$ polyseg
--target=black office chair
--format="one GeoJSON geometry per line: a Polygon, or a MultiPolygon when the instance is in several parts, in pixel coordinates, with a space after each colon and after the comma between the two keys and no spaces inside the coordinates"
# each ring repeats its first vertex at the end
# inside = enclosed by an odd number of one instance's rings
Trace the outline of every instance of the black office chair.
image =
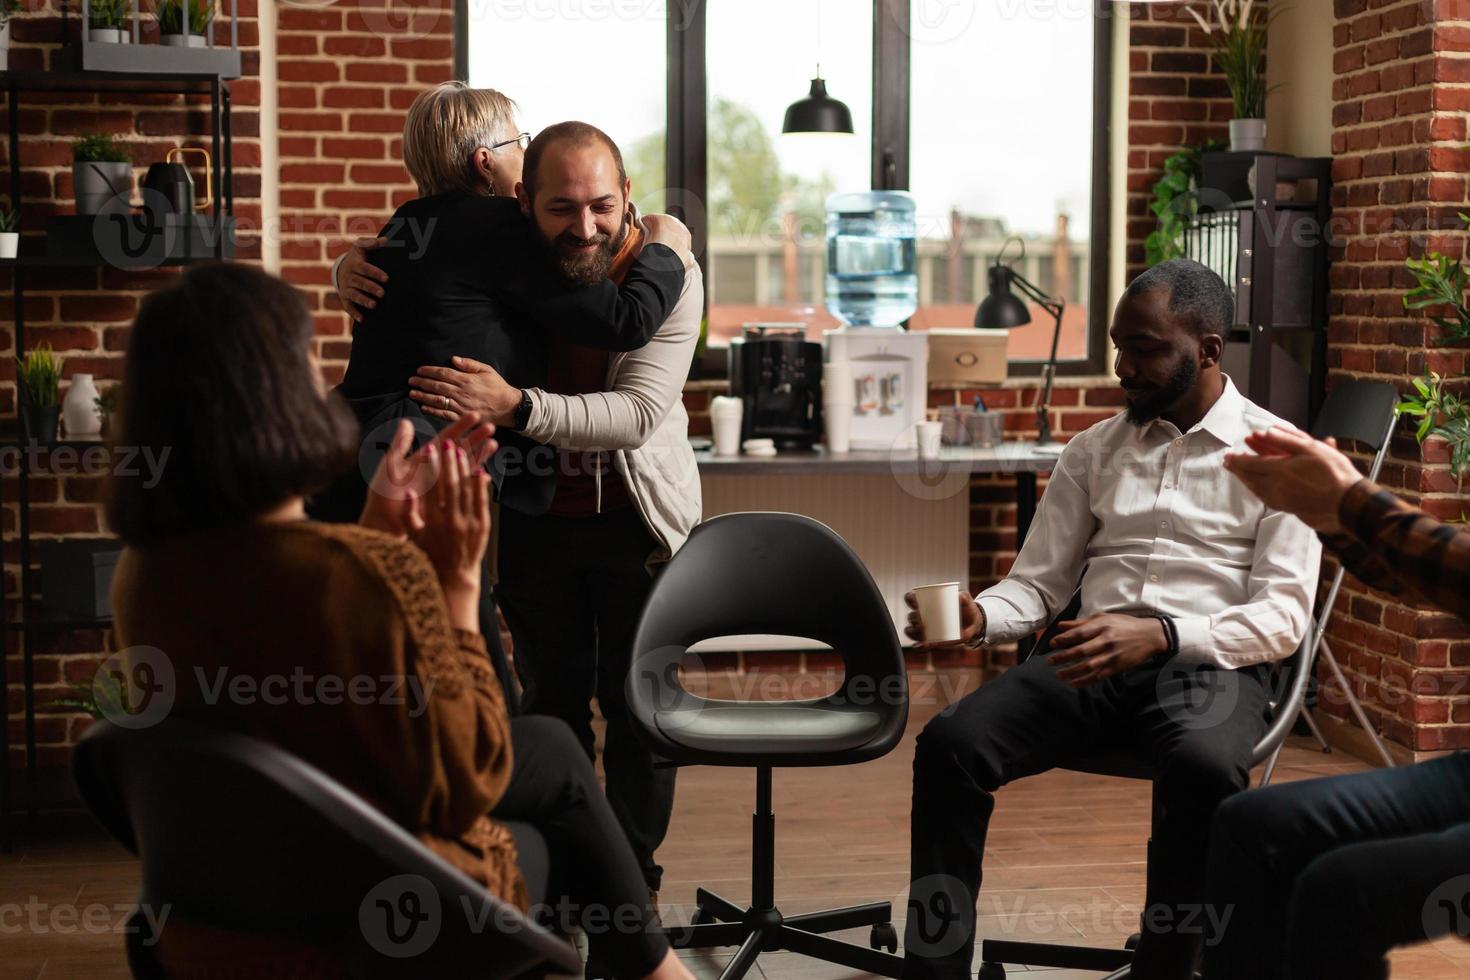
{"type": "MultiPolygon", "coordinates": [[[[1319,439],[1334,438],[1341,444],[1350,441],[1359,443],[1374,452],[1366,477],[1376,481],[1389,450],[1392,433],[1398,421],[1399,392],[1390,383],[1352,380],[1337,383],[1325,401],[1312,428],[1312,435],[1319,439]]],[[[1321,605],[1313,627],[1312,645],[1314,666],[1318,657],[1328,668],[1355,719],[1366,734],[1386,767],[1396,764],[1366,714],[1325,639],[1325,634],[1346,571],[1340,562],[1321,605]]],[[[1326,753],[1330,748],[1304,702],[1298,713],[1326,753]]],[[[1273,777],[1280,750],[1279,745],[1268,761],[1260,785],[1268,785],[1273,777]]]]}
{"type": "MultiPolygon", "coordinates": [[[[321,950],[353,978],[510,978],[545,969],[573,975],[582,970],[575,950],[498,899],[332,778],[279,748],[247,736],[170,719],[147,729],[125,730],[102,720],[93,725],[76,747],[72,767],[83,800],[108,831],[143,861],[139,907],[167,908],[171,916],[210,927],[275,938],[321,950]]],[[[127,954],[134,977],[162,977],[143,916],[135,916],[127,954]]],[[[516,827],[518,840],[529,828],[516,827]]]]}
{"type": "MultiPolygon", "coordinates": [[[[976,980],[1004,980],[1006,964],[1063,969],[1093,970],[1108,973],[1108,980],[1127,978],[1139,935],[1131,936],[1122,950],[1071,945],[1000,940],[984,940],[981,945],[981,963],[976,980]]],[[[1291,729],[1303,703],[1311,672],[1311,652],[1315,631],[1311,624],[1297,650],[1276,671],[1270,706],[1270,721],[1266,732],[1253,750],[1251,767],[1273,758],[1291,729]]],[[[1103,750],[1097,754],[1076,757],[1062,767],[1070,771],[1150,781],[1155,777],[1152,766],[1145,759],[1126,751],[1103,750]]],[[[1079,591],[1043,635],[1031,656],[1045,656],[1058,629],[1057,623],[1077,617],[1082,599],[1079,591]]],[[[1156,827],[1159,816],[1158,803],[1155,797],[1152,818],[1156,827]]],[[[1152,834],[1148,846],[1151,861],[1152,834]]]]}
{"type": "Polygon", "coordinates": [[[756,768],[757,782],[753,832],[751,905],[745,909],[701,887],[693,925],[668,931],[676,948],[740,946],[720,977],[739,980],[763,951],[788,950],[870,973],[897,978],[901,965],[889,902],[784,917],[774,902],[774,820],[771,791],[772,768],[848,765],[878,758],[897,745],[907,722],[908,692],[904,660],[889,612],[871,576],[849,546],[831,528],[804,516],[781,513],[746,513],[720,516],[700,525],[656,581],[639,625],[627,687],[629,705],[652,751],[676,763],[756,768]],[[826,642],[843,658],[846,672],[839,690],[824,698],[774,702],[709,700],[689,692],[680,681],[679,663],[691,644],[713,637],[760,633],[800,636],[826,642]],[[870,925],[870,949],[833,939],[822,933],[870,925]]]}

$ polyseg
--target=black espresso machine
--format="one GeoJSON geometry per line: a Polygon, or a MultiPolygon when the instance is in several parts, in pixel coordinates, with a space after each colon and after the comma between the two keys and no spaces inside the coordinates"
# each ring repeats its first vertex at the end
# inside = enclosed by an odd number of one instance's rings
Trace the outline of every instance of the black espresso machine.
{"type": "Polygon", "coordinates": [[[730,393],[743,400],[741,439],[771,438],[779,451],[809,451],[822,439],[822,402],[821,385],[823,356],[822,345],[806,340],[804,324],[744,324],[741,338],[731,343],[729,361],[730,393]]]}

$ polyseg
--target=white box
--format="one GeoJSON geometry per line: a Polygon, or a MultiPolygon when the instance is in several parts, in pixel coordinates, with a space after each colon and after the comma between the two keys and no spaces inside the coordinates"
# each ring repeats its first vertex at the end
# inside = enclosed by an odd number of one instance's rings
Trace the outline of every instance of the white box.
{"type": "Polygon", "coordinates": [[[824,332],[825,361],[849,361],[853,369],[854,396],[850,441],[853,450],[912,449],[916,447],[914,426],[925,418],[927,403],[928,338],[926,333],[889,328],[846,327],[824,332]]]}

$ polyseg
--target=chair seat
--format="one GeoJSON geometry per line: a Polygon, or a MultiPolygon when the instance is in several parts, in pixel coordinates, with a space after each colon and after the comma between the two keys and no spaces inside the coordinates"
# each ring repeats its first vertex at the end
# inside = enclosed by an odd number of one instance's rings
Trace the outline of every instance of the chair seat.
{"type": "Polygon", "coordinates": [[[788,753],[808,756],[814,752],[844,752],[868,745],[883,730],[884,716],[872,708],[815,703],[721,701],[707,703],[699,707],[656,712],[655,721],[663,735],[672,742],[698,751],[727,753],[732,756],[755,753],[768,754],[775,760],[788,753]]]}

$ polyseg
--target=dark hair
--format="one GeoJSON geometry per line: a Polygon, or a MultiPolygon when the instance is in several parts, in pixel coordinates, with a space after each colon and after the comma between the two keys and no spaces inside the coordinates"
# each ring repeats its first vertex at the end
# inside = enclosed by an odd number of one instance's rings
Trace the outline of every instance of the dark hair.
{"type": "Polygon", "coordinates": [[[1169,298],[1167,310],[1200,337],[1211,333],[1226,337],[1233,323],[1235,315],[1235,300],[1230,288],[1218,274],[1201,263],[1187,259],[1175,259],[1153,266],[1141,274],[1128,285],[1124,295],[1130,297],[1141,295],[1156,289],[1167,289],[1169,298]]]}
{"type": "Polygon", "coordinates": [[[539,164],[548,147],[557,142],[566,141],[576,146],[599,143],[605,146],[611,154],[617,170],[619,189],[623,187],[627,179],[622,155],[617,145],[605,132],[587,123],[578,121],[566,121],[551,126],[540,131],[527,148],[523,162],[522,181],[529,199],[534,200],[537,188],[539,164]]]}
{"type": "Polygon", "coordinates": [[[132,327],[113,445],[151,454],[161,467],[115,467],[106,492],[106,518],[112,530],[127,544],[148,545],[201,530],[250,520],[296,496],[319,490],[354,463],[360,439],[357,424],[346,404],[335,393],[324,400],[317,371],[307,357],[314,328],[303,295],[282,280],[243,264],[217,263],[190,268],[174,285],[147,296],[132,327]]]}

